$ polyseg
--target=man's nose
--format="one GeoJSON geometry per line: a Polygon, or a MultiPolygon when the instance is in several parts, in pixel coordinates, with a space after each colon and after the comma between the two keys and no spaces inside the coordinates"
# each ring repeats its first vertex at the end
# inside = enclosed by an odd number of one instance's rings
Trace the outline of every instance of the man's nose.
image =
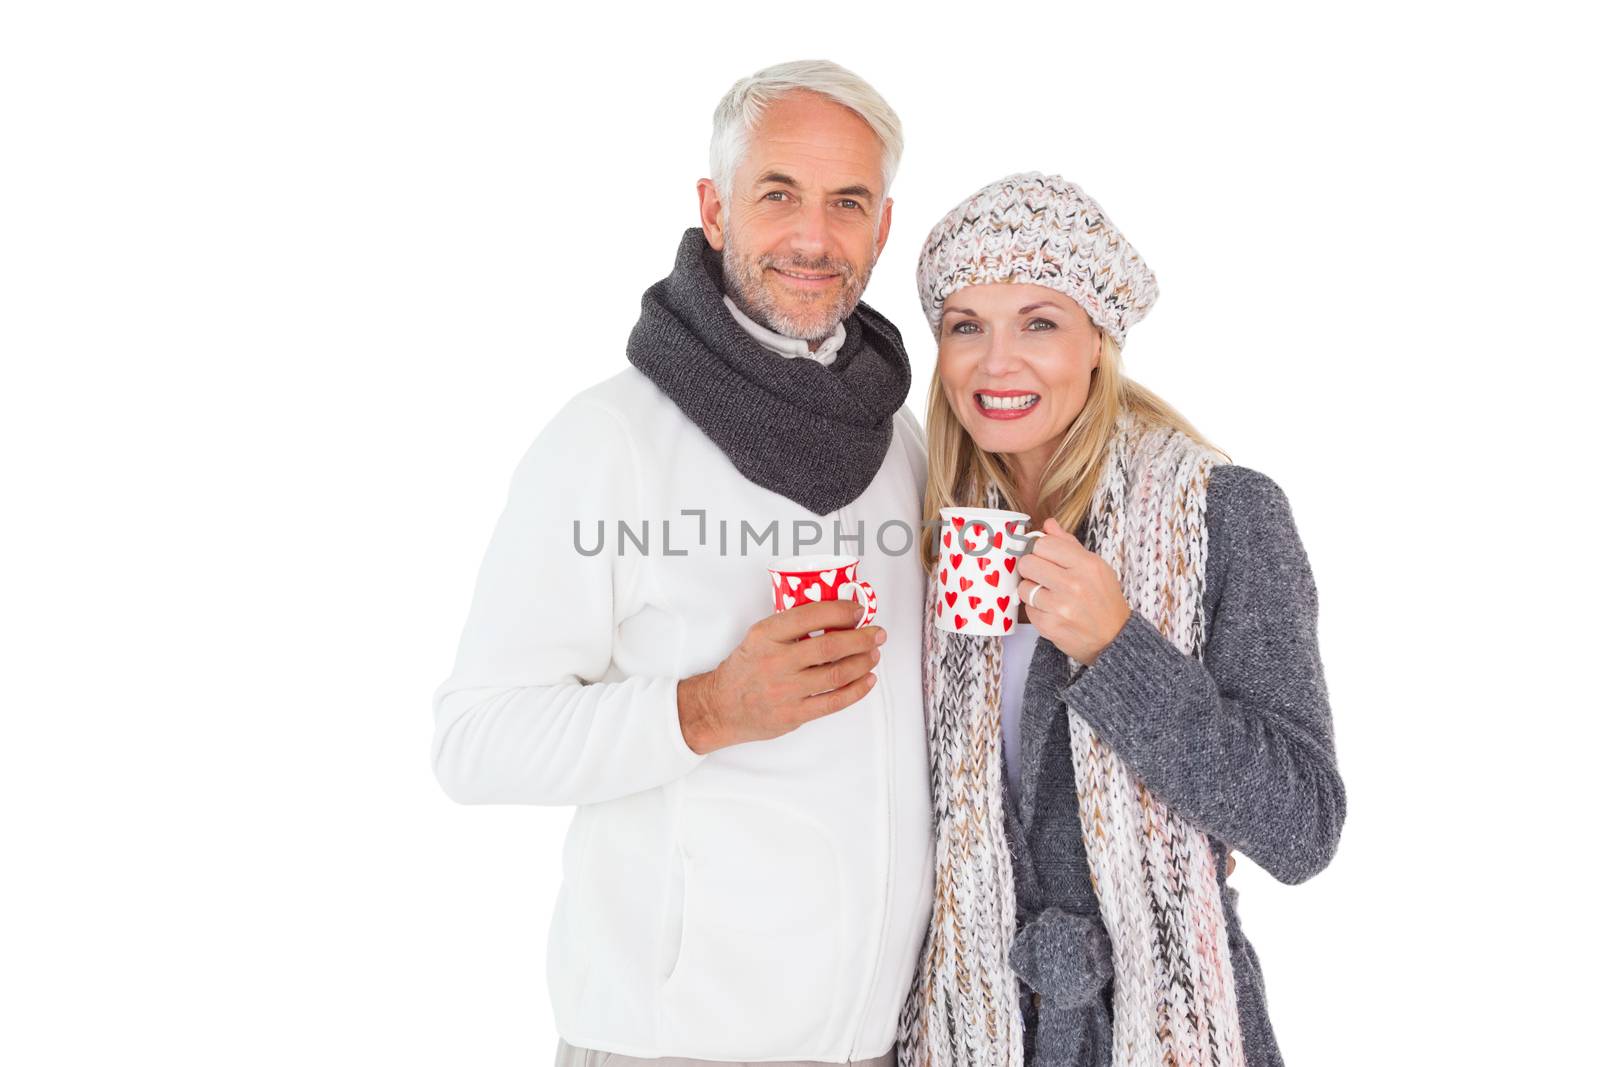
{"type": "Polygon", "coordinates": [[[829,247],[828,220],[826,203],[813,202],[805,205],[797,215],[790,237],[791,246],[795,252],[812,259],[821,258],[826,254],[829,247]]]}

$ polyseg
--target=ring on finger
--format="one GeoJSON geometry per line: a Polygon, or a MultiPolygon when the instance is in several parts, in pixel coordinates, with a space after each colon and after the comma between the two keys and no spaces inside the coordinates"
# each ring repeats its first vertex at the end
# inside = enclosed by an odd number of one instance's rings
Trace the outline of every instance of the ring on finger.
{"type": "Polygon", "coordinates": [[[1035,607],[1035,597],[1042,587],[1036,583],[1030,590],[1025,601],[1031,610],[1035,607]]]}

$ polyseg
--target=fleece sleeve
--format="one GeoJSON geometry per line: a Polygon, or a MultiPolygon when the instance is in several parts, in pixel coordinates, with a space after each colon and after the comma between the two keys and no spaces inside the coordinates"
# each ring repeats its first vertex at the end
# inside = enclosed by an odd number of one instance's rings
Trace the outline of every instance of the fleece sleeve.
{"type": "Polygon", "coordinates": [[[433,766],[443,790],[457,802],[577,805],[601,802],[660,786],[689,772],[704,758],[687,747],[679,725],[675,677],[620,677],[611,660],[617,626],[640,605],[645,561],[608,552],[586,555],[578,550],[573,522],[581,522],[587,548],[593,549],[596,523],[639,519],[639,456],[621,419],[606,406],[579,397],[557,414],[521,459],[483,561],[452,674],[434,693],[433,766]]]}

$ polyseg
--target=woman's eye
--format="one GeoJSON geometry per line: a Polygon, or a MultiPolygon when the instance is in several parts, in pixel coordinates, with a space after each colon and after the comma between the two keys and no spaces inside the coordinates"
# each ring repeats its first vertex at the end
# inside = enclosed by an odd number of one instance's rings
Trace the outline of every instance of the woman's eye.
{"type": "Polygon", "coordinates": [[[951,328],[951,334],[970,334],[978,332],[978,328],[976,323],[970,320],[964,320],[953,325],[951,328]]]}
{"type": "Polygon", "coordinates": [[[1049,320],[1040,318],[1029,321],[1027,328],[1029,331],[1040,332],[1056,329],[1056,324],[1049,320]]]}

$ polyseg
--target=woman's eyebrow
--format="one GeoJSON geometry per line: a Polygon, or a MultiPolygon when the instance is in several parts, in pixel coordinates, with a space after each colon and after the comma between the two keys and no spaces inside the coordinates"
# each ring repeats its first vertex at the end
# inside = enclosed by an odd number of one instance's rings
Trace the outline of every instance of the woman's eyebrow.
{"type": "Polygon", "coordinates": [[[1051,307],[1060,310],[1066,310],[1057,303],[1053,301],[1042,301],[1027,305],[1019,309],[1018,314],[1025,314],[1043,307],[1051,307]]]}
{"type": "Polygon", "coordinates": [[[976,312],[968,308],[948,306],[944,309],[948,312],[952,312],[960,314],[965,314],[974,317],[979,317],[976,312]]]}

